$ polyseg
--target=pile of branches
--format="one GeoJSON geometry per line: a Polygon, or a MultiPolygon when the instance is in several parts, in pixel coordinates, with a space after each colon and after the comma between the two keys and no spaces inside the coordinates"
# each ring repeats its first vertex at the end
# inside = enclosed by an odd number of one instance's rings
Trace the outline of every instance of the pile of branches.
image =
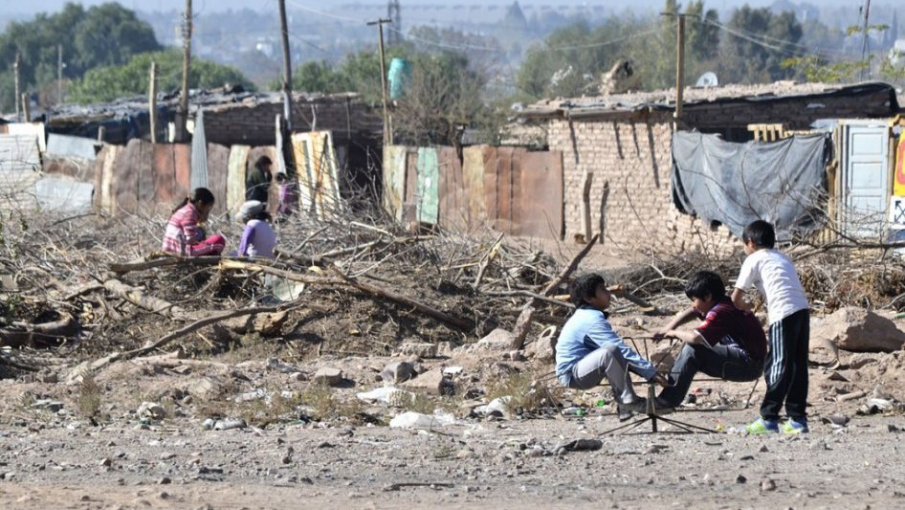
{"type": "MultiPolygon", "coordinates": [[[[107,362],[152,351],[230,319],[267,314],[309,313],[309,317],[283,323],[282,331],[305,331],[308,321],[356,312],[354,334],[366,345],[387,345],[387,336],[394,341],[429,330],[431,338],[462,342],[474,340],[497,326],[511,327],[525,306],[533,303],[537,319],[563,322],[572,305],[553,297],[566,292],[568,274],[562,275],[562,266],[526,241],[510,240],[488,231],[468,236],[433,230],[413,231],[378,215],[358,213],[333,214],[328,221],[302,215],[276,225],[280,242],[276,260],[218,257],[180,258],[158,252],[167,218],[150,214],[125,214],[113,217],[93,213],[71,217],[4,213],[0,246],[0,273],[4,278],[0,296],[0,341],[8,363],[15,363],[12,347],[19,353],[49,347],[66,349],[67,357],[93,359],[107,353],[107,362]],[[262,283],[267,276],[305,286],[301,296],[288,302],[275,302],[262,283]],[[356,308],[359,302],[369,302],[373,306],[356,308]]],[[[236,246],[243,226],[223,218],[212,220],[207,231],[221,233],[236,246]]],[[[318,331],[319,342],[333,337],[342,343],[348,331],[318,331]]]]}

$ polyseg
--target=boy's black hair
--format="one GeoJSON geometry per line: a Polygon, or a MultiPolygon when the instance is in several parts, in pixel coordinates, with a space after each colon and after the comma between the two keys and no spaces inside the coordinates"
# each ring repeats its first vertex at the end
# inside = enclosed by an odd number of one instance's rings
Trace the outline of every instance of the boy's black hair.
{"type": "Polygon", "coordinates": [[[692,276],[687,282],[684,290],[686,295],[689,299],[696,298],[704,300],[710,297],[710,299],[717,300],[726,296],[726,292],[725,285],[721,277],[717,273],[710,271],[699,271],[692,276]]]}
{"type": "Polygon", "coordinates": [[[750,241],[758,248],[765,248],[772,249],[775,244],[775,231],[773,225],[763,220],[756,220],[748,225],[744,230],[743,235],[743,240],[746,244],[750,241]]]}
{"type": "Polygon", "coordinates": [[[578,277],[572,284],[570,290],[570,299],[573,305],[577,308],[586,303],[584,299],[593,297],[596,293],[597,288],[601,285],[606,285],[603,277],[595,273],[589,273],[578,277]]]}

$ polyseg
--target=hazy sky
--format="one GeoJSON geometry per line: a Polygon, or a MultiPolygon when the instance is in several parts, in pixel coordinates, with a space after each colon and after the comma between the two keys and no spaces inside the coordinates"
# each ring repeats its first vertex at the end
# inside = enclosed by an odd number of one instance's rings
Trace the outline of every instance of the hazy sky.
{"type": "MultiPolygon", "coordinates": [[[[60,10],[67,0],[0,0],[0,14],[32,14],[36,12],[52,12],[60,10]]],[[[249,8],[257,10],[275,8],[276,0],[193,0],[193,8],[196,12],[213,11],[232,9],[249,8]]],[[[630,3],[623,0],[589,0],[585,2],[578,0],[521,0],[521,4],[572,5],[579,5],[583,3],[612,5],[617,8],[631,5],[655,8],[662,6],[664,0],[634,0],[630,3]]],[[[120,3],[129,8],[147,11],[158,11],[181,10],[185,4],[185,0],[121,0],[120,3]]],[[[329,6],[350,3],[373,4],[382,4],[387,3],[379,0],[287,0],[287,6],[291,9],[293,3],[298,3],[312,8],[329,10],[329,6]]],[[[434,4],[445,1],[460,4],[489,4],[510,5],[514,0],[400,0],[404,14],[405,5],[426,4],[434,4]]],[[[722,10],[746,3],[753,6],[769,5],[774,0],[706,0],[705,5],[722,10]]],[[[848,5],[859,4],[862,0],[808,0],[815,5],[848,5]]],[[[84,5],[103,4],[105,0],[81,0],[84,5]]],[[[877,3],[888,3],[882,0],[877,3]]]]}

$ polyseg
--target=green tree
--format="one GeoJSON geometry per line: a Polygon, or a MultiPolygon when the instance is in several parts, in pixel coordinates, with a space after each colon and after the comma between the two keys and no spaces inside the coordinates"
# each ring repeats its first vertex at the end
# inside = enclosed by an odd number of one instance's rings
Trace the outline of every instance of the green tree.
{"type": "Polygon", "coordinates": [[[780,14],[774,14],[767,8],[753,9],[746,5],[734,12],[728,24],[728,31],[719,52],[719,75],[725,83],[764,83],[793,77],[795,71],[781,64],[786,58],[800,53],[797,43],[802,38],[802,28],[794,13],[786,11],[780,14]]]}
{"type": "MultiPolygon", "coordinates": [[[[125,65],[92,69],[86,73],[84,77],[73,84],[71,91],[71,100],[80,103],[105,102],[121,97],[146,94],[148,89],[148,74],[152,60],[157,63],[159,80],[158,89],[164,91],[177,89],[181,86],[182,66],[182,52],[176,48],[166,51],[140,54],[135,56],[125,65]]],[[[226,85],[242,85],[248,88],[254,87],[237,69],[208,61],[194,59],[188,81],[191,88],[214,88],[226,85]]]]}
{"type": "Polygon", "coordinates": [[[20,83],[23,92],[33,91],[54,83],[57,78],[57,46],[62,43],[65,68],[64,77],[69,80],[81,77],[86,71],[99,65],[124,65],[134,54],[161,49],[150,26],[138,20],[133,12],[115,3],[108,3],[85,9],[79,4],[67,3],[60,12],[54,14],[40,13],[31,21],[10,23],[0,37],[0,110],[7,111],[14,109],[13,64],[17,50],[21,52],[20,83]]]}

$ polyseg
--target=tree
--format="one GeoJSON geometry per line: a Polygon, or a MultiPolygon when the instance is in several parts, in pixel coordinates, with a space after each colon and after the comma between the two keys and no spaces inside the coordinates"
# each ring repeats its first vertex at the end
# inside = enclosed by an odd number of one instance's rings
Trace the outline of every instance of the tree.
{"type": "Polygon", "coordinates": [[[768,8],[753,9],[746,5],[734,12],[728,24],[728,31],[719,52],[719,74],[725,83],[762,83],[791,78],[794,74],[794,70],[781,66],[786,57],[801,53],[796,46],[802,35],[802,28],[792,11],[774,15],[768,8]]]}
{"type": "MultiPolygon", "coordinates": [[[[182,63],[182,52],[176,48],[166,51],[140,54],[135,56],[125,65],[92,69],[81,79],[74,83],[71,92],[72,100],[79,103],[106,102],[120,97],[146,94],[148,89],[149,68],[152,61],[156,62],[159,76],[158,89],[162,91],[177,90],[180,86],[182,63]]],[[[238,71],[231,67],[203,60],[193,60],[188,84],[192,88],[214,88],[226,85],[240,85],[252,89],[252,84],[238,71]]]]}
{"type": "Polygon", "coordinates": [[[22,91],[31,91],[55,83],[57,78],[57,45],[62,43],[64,47],[65,78],[69,80],[79,78],[88,70],[100,65],[120,65],[126,63],[134,54],[161,49],[150,26],[136,18],[135,13],[115,3],[109,3],[85,9],[79,4],[67,3],[60,12],[54,14],[40,13],[33,20],[25,22],[12,22],[0,36],[0,110],[7,111],[14,109],[13,64],[17,50],[21,52],[22,58],[20,77],[22,91]]]}

